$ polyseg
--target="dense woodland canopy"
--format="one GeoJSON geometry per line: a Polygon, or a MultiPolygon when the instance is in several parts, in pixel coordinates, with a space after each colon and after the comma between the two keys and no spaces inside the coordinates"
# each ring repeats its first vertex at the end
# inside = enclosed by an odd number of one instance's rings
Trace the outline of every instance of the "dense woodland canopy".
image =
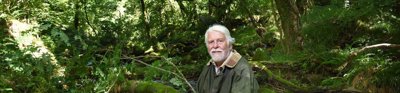
{"type": "Polygon", "coordinates": [[[350,92],[393,93],[400,90],[400,0],[0,0],[0,73],[0,92],[38,92],[42,93],[75,92],[129,92],[148,93],[193,92],[193,87],[202,68],[210,58],[204,43],[204,33],[209,26],[216,23],[227,26],[236,40],[234,48],[251,62],[261,88],[259,91],[264,93],[277,92],[350,92]]]}

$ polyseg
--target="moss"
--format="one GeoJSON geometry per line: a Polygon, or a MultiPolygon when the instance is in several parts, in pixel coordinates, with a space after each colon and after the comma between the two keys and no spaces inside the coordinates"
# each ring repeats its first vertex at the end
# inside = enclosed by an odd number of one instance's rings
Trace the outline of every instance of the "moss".
{"type": "Polygon", "coordinates": [[[260,87],[258,91],[260,93],[276,93],[271,87],[267,86],[260,86],[260,87]]]}
{"type": "Polygon", "coordinates": [[[138,82],[138,84],[135,90],[136,93],[177,93],[179,92],[175,89],[169,86],[164,85],[160,83],[153,82],[147,81],[141,81],[143,82],[138,82]]]}

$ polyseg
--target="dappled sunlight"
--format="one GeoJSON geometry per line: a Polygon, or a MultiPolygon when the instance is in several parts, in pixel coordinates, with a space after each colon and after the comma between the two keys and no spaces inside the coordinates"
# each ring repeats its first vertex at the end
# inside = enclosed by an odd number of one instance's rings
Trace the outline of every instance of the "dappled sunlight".
{"type": "MultiPolygon", "coordinates": [[[[31,54],[33,58],[41,58],[45,55],[48,54],[51,60],[51,62],[52,64],[57,66],[58,67],[57,61],[55,58],[54,54],[50,51],[48,49],[44,44],[44,42],[38,37],[38,33],[34,31],[39,25],[35,22],[30,23],[22,22],[18,20],[11,20],[11,24],[12,23],[9,29],[9,32],[17,42],[20,49],[23,50],[31,46],[36,48],[36,50],[32,51],[26,51],[25,54],[31,54]]],[[[57,76],[63,76],[64,69],[62,68],[58,69],[57,70],[57,76]]]]}
{"type": "Polygon", "coordinates": [[[127,1],[128,0],[121,0],[123,1],[119,1],[117,4],[116,12],[115,10],[113,13],[115,18],[116,17],[121,17],[125,15],[125,11],[128,10],[124,7],[127,1]]]}

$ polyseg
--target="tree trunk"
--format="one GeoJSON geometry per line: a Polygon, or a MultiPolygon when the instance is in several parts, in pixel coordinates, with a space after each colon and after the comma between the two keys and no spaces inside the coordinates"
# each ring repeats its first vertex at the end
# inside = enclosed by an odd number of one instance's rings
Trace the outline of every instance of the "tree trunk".
{"type": "Polygon", "coordinates": [[[145,11],[146,13],[146,8],[144,0],[140,0],[141,7],[141,11],[142,15],[141,14],[142,23],[144,27],[144,32],[146,39],[150,39],[151,38],[150,33],[150,28],[149,23],[145,20],[147,20],[146,15],[145,11]]]}
{"type": "Polygon", "coordinates": [[[281,23],[280,27],[282,32],[283,37],[281,41],[283,45],[282,46],[286,54],[290,54],[293,53],[299,49],[301,45],[301,37],[299,32],[300,30],[299,16],[300,14],[296,4],[295,5],[295,1],[289,0],[275,0],[277,9],[279,14],[280,23],[281,23]]]}
{"type": "Polygon", "coordinates": [[[79,8],[80,10],[80,3],[79,5],[80,1],[79,3],[80,0],[76,0],[75,4],[75,8],[74,23],[74,29],[75,31],[79,31],[79,17],[80,13],[79,8]]]}

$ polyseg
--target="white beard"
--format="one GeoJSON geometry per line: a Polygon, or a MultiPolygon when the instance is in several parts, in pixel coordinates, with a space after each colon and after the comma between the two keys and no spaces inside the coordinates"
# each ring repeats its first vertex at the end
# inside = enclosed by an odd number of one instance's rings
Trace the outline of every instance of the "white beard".
{"type": "Polygon", "coordinates": [[[225,61],[229,54],[229,51],[225,51],[218,49],[214,49],[208,53],[211,55],[213,61],[216,62],[221,62],[225,61]],[[220,52],[212,53],[214,52],[212,51],[222,51],[220,52]]]}

